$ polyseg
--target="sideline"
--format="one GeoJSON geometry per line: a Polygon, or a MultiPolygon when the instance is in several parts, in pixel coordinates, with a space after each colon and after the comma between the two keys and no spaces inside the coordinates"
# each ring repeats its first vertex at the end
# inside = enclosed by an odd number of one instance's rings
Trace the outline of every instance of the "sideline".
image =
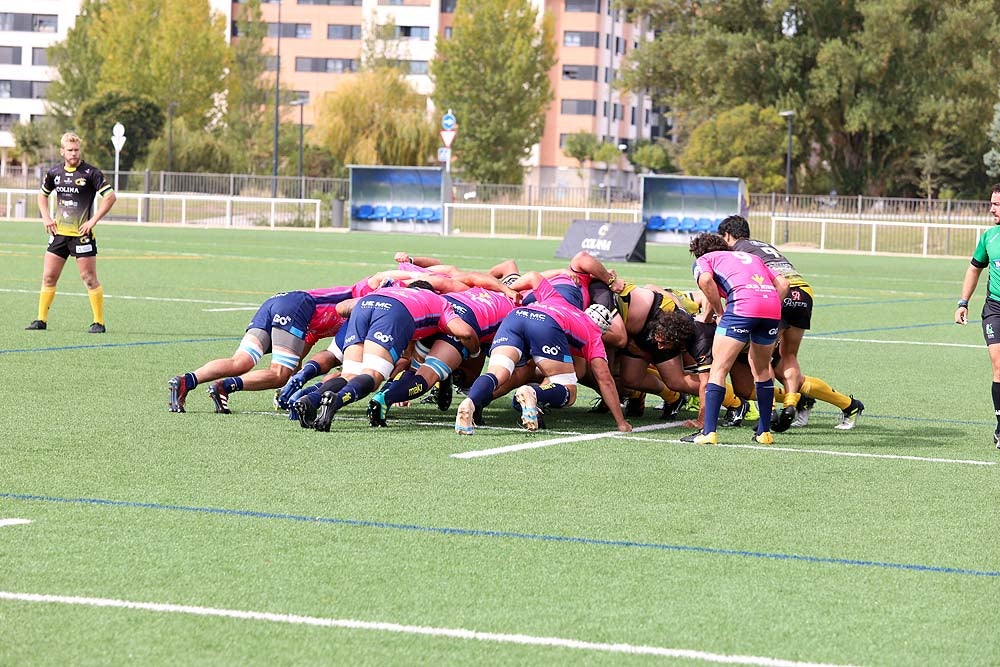
{"type": "Polygon", "coordinates": [[[509,644],[562,648],[610,653],[669,657],[725,664],[758,665],[766,667],[839,667],[828,663],[801,662],[761,656],[719,654],[697,650],[617,643],[599,643],[566,638],[485,632],[456,628],[421,626],[384,622],[329,618],[185,605],[131,601],[114,599],[35,594],[0,591],[0,599],[23,602],[59,604],[136,610],[153,612],[229,618],[290,624],[396,633],[509,644]]]}

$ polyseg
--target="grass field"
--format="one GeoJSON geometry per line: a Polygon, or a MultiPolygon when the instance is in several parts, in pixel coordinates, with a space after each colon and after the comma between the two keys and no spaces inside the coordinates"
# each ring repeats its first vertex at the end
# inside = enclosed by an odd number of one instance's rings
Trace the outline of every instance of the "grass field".
{"type": "MultiPolygon", "coordinates": [[[[189,396],[187,414],[168,414],[166,381],[212,358],[230,355],[257,305],[276,291],[345,284],[388,265],[395,250],[434,255],[467,267],[484,267],[511,255],[528,268],[554,268],[556,241],[449,239],[383,235],[101,226],[100,276],[105,287],[108,334],[89,336],[90,308],[73,264],[67,264],[45,333],[22,330],[35,317],[44,241],[40,223],[1,223],[0,290],[6,312],[0,349],[0,665],[413,665],[527,664],[1000,665],[1000,452],[993,448],[989,364],[977,320],[964,328],[950,323],[967,259],[878,258],[787,252],[818,293],[814,324],[800,356],[806,372],[862,399],[868,407],[855,431],[835,431],[836,409],[819,404],[808,427],[777,435],[775,447],[750,447],[750,429],[725,430],[718,448],[680,444],[687,428],[666,428],[650,408],[631,434],[617,435],[609,418],[587,414],[590,391],[573,407],[547,415],[549,429],[533,436],[517,430],[506,398],[486,410],[491,425],[467,439],[453,434],[453,415],[427,405],[394,410],[389,429],[369,429],[361,405],[338,414],[330,433],[307,432],[273,411],[269,392],[234,394],[232,415],[216,415],[202,387],[189,396]],[[467,459],[454,455],[525,443],[537,446],[467,459]]],[[[690,259],[684,248],[650,247],[646,264],[616,265],[624,277],[675,287],[691,286],[690,259]]],[[[971,310],[978,315],[985,287],[981,285],[971,310]]]]}

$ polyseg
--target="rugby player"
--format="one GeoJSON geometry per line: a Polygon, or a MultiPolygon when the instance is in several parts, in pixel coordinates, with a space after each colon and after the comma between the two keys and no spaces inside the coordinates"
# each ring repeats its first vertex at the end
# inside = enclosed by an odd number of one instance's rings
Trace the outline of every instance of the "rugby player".
{"type": "Polygon", "coordinates": [[[96,271],[96,259],[98,251],[94,228],[110,211],[116,201],[116,194],[100,170],[82,160],[80,137],[68,131],[60,139],[60,152],[65,164],[49,169],[44,176],[37,200],[49,242],[44,257],[42,283],[38,306],[38,318],[27,325],[26,330],[47,330],[48,313],[56,293],[56,287],[67,258],[75,256],[80,276],[87,289],[93,317],[88,333],[106,333],[103,310],[104,293],[96,271]],[[57,220],[51,216],[49,197],[55,191],[57,220]],[[94,211],[94,201],[99,194],[102,200],[94,211]]]}

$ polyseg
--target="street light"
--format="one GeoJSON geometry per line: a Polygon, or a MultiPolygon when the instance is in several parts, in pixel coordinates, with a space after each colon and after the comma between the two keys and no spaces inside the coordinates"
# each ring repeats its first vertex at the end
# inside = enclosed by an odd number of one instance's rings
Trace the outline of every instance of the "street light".
{"type": "Polygon", "coordinates": [[[281,9],[282,5],[281,0],[277,0],[278,9],[277,32],[276,59],[276,74],[274,98],[273,145],[272,195],[272,199],[277,196],[277,184],[279,153],[279,143],[280,87],[280,48],[282,27],[281,22],[281,9]]]}
{"type": "Polygon", "coordinates": [[[788,125],[786,162],[786,195],[785,200],[786,208],[784,242],[787,243],[789,239],[789,225],[788,221],[790,202],[790,189],[792,146],[793,120],[795,114],[795,110],[785,110],[778,112],[780,116],[787,119],[788,125]]]}
{"type": "Polygon", "coordinates": [[[288,103],[291,106],[298,106],[300,110],[299,129],[298,164],[298,175],[300,182],[300,199],[304,197],[303,161],[304,119],[304,107],[308,100],[303,97],[301,97],[288,103]]]}

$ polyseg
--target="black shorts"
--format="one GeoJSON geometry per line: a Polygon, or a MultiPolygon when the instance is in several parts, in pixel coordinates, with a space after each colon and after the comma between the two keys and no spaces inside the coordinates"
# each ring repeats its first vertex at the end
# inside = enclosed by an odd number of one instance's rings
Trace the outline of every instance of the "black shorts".
{"type": "Polygon", "coordinates": [[[71,255],[78,258],[87,257],[93,257],[97,255],[97,248],[96,239],[91,235],[77,237],[73,236],[55,235],[50,237],[47,252],[57,255],[63,259],[67,259],[71,255]]]}
{"type": "Polygon", "coordinates": [[[982,327],[984,340],[988,346],[1000,343],[1000,301],[986,299],[982,312],[982,327]]]}
{"type": "Polygon", "coordinates": [[[781,313],[781,325],[783,329],[791,326],[806,330],[810,329],[813,306],[813,296],[810,286],[792,286],[783,302],[781,313]]]}

